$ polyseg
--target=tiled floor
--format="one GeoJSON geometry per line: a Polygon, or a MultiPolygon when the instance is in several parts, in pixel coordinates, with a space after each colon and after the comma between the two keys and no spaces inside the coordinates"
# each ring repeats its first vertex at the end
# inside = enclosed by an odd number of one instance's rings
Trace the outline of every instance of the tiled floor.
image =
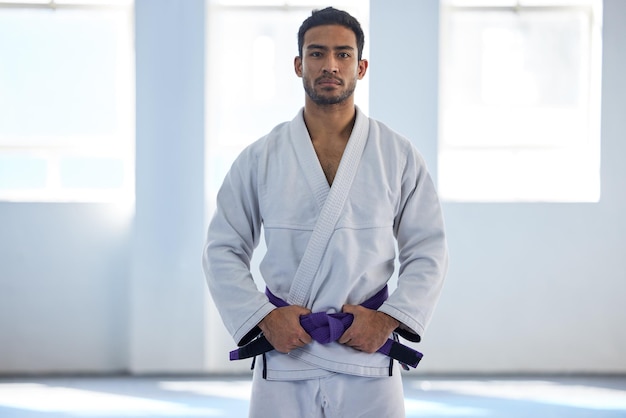
{"type": "MultiPolygon", "coordinates": [[[[0,418],[61,418],[84,417],[112,418],[129,417],[246,417],[250,382],[247,376],[222,378],[212,377],[112,377],[0,378],[0,418]]],[[[568,378],[534,377],[465,377],[461,378],[405,376],[405,400],[407,417],[430,417],[559,418],[609,418],[626,417],[626,377],[572,377],[568,378]]]]}

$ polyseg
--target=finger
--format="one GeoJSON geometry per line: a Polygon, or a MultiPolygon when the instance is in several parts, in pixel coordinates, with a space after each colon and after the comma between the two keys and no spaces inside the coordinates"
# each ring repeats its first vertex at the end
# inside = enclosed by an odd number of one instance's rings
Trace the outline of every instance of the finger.
{"type": "Polygon", "coordinates": [[[300,341],[301,341],[303,345],[309,344],[312,342],[312,338],[306,331],[303,333],[305,334],[300,337],[300,341]]]}
{"type": "Polygon", "coordinates": [[[352,337],[350,333],[346,332],[339,338],[338,342],[341,344],[350,345],[351,340],[352,342],[352,337]]]}
{"type": "Polygon", "coordinates": [[[355,305],[345,304],[344,306],[343,304],[342,311],[344,313],[350,313],[354,314],[354,313],[356,310],[357,306],[355,305]]]}
{"type": "Polygon", "coordinates": [[[295,335],[297,344],[302,345],[306,345],[311,343],[312,342],[312,338],[307,332],[304,328],[300,327],[300,328],[297,334],[295,335]]]}
{"type": "Polygon", "coordinates": [[[293,305],[293,306],[296,311],[300,316],[307,315],[311,313],[311,310],[307,308],[293,305]]]}
{"type": "Polygon", "coordinates": [[[351,339],[349,339],[345,344],[345,345],[350,347],[353,349],[360,351],[362,351],[362,346],[353,340],[351,339]]]}
{"type": "Polygon", "coordinates": [[[292,351],[296,349],[304,347],[307,344],[300,340],[298,340],[292,344],[291,345],[288,351],[292,351]]]}

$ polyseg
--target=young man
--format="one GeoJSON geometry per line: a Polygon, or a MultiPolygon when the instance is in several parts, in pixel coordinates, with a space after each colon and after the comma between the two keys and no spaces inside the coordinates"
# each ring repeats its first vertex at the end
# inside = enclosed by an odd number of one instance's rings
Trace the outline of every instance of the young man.
{"type": "Polygon", "coordinates": [[[306,95],[304,107],[291,122],[282,123],[242,152],[227,175],[217,197],[217,209],[209,228],[204,255],[204,266],[209,288],[227,329],[239,345],[264,341],[272,345],[251,355],[260,354],[255,363],[250,411],[250,417],[404,417],[404,401],[397,353],[384,350],[397,333],[419,342],[437,302],[447,267],[447,253],[440,204],[423,160],[409,141],[382,124],[364,115],[355,105],[353,94],[358,80],[365,76],[369,63],[361,57],[364,35],[357,20],[343,11],[329,8],[315,12],[303,22],[298,35],[299,53],[294,62],[296,75],[301,77],[306,95]],[[258,292],[248,267],[263,226],[267,250],[260,267],[267,293],[258,292]],[[399,265],[397,289],[387,297],[386,286],[395,269],[397,244],[399,265]]]}

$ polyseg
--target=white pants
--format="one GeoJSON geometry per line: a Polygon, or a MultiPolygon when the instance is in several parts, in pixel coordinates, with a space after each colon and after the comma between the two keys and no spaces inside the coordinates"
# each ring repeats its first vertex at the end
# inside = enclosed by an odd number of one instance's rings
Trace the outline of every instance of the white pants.
{"type": "Polygon", "coordinates": [[[324,378],[294,381],[270,381],[262,378],[262,366],[258,361],[254,370],[249,418],[392,418],[405,418],[404,398],[401,373],[396,361],[394,365],[393,376],[376,378],[337,374],[324,378]]]}

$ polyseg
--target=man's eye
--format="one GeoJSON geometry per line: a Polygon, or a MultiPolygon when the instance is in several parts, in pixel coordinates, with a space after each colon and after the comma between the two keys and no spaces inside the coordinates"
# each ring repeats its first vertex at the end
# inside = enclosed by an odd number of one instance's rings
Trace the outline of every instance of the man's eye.
{"type": "Polygon", "coordinates": [[[338,55],[342,58],[349,58],[350,56],[350,54],[345,52],[341,53],[338,55]]]}
{"type": "Polygon", "coordinates": [[[320,57],[323,55],[321,54],[323,53],[319,52],[315,51],[317,52],[312,52],[310,55],[310,56],[315,57],[320,57]]]}

